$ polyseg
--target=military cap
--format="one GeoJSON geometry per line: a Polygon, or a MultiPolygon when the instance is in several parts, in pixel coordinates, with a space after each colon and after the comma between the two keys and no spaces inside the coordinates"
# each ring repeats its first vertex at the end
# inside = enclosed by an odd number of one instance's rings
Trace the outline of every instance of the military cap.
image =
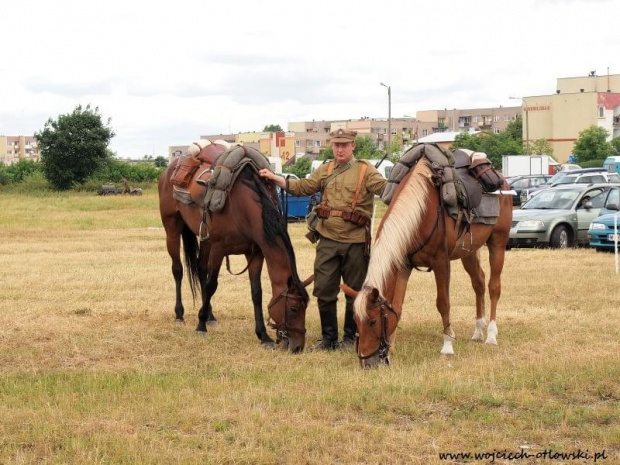
{"type": "Polygon", "coordinates": [[[341,128],[337,130],[330,133],[331,138],[330,142],[337,143],[341,143],[354,142],[356,137],[357,133],[356,131],[349,130],[341,128]]]}

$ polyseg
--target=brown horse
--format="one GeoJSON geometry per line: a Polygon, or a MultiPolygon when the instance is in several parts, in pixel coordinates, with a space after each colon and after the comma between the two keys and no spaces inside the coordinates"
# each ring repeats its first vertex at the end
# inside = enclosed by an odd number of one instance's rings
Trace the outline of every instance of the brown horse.
{"type": "Polygon", "coordinates": [[[454,354],[452,343],[455,335],[451,327],[449,290],[450,278],[450,260],[460,259],[471,280],[476,296],[476,325],[472,340],[482,340],[485,323],[484,297],[485,293],[485,276],[479,260],[479,250],[484,244],[488,245],[491,272],[489,286],[491,309],[486,344],[497,344],[496,310],[501,291],[501,276],[512,217],[512,203],[510,195],[499,195],[500,213],[495,225],[473,224],[467,232],[457,232],[455,222],[444,209],[440,197],[439,189],[431,183],[431,170],[426,159],[421,159],[401,182],[380,224],[373,250],[365,282],[359,294],[343,285],[343,290],[350,295],[356,295],[355,314],[359,335],[357,351],[362,367],[375,367],[381,362],[389,364],[389,353],[394,340],[396,327],[401,315],[408,280],[413,267],[427,267],[433,270],[437,289],[436,305],[443,322],[444,343],[441,353],[447,355],[454,354]]]}
{"type": "Polygon", "coordinates": [[[312,280],[301,281],[297,273],[294,252],[284,219],[278,208],[278,198],[273,184],[264,182],[249,165],[244,168],[230,191],[226,204],[221,212],[211,214],[208,230],[209,238],[205,239],[205,225],[203,221],[203,210],[194,205],[187,205],[175,199],[170,178],[177,163],[176,158],[164,172],[159,181],[160,214],[166,233],[167,250],[172,260],[172,271],[176,286],[176,298],[175,313],[177,322],[184,322],[184,309],[181,297],[181,284],[183,276],[183,267],[180,256],[180,241],[182,237],[191,291],[193,295],[199,284],[201,289],[202,305],[198,313],[199,320],[196,331],[206,335],[208,322],[215,321],[212,310],[211,299],[217,289],[219,272],[224,258],[230,255],[245,255],[248,266],[255,320],[255,332],[262,344],[273,346],[273,341],[267,333],[263,316],[261,278],[263,261],[266,261],[273,294],[268,310],[271,321],[270,326],[276,330],[277,342],[295,352],[303,350],[305,343],[305,312],[309,297],[305,288],[312,280]],[[203,238],[199,243],[197,237],[203,238]]]}

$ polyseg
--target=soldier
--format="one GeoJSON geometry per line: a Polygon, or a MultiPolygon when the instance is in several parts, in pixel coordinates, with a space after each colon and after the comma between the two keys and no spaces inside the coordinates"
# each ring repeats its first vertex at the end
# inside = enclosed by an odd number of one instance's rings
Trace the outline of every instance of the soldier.
{"type": "MultiPolygon", "coordinates": [[[[314,266],[315,281],[313,295],[317,298],[323,338],[309,350],[335,350],[338,346],[337,301],[341,279],[352,288],[360,289],[367,273],[370,242],[370,227],[374,197],[382,192],[387,182],[373,166],[364,160],[356,160],[353,155],[356,132],[340,128],[330,134],[334,160],[323,164],[306,179],[286,180],[267,169],[260,170],[259,174],[275,183],[295,196],[311,195],[317,192],[322,194],[321,204],[315,208],[319,218],[316,231],[318,242],[314,266]]],[[[353,298],[347,296],[344,323],[344,333],[340,348],[348,348],[354,345],[357,330],[353,314],[353,298]]]]}

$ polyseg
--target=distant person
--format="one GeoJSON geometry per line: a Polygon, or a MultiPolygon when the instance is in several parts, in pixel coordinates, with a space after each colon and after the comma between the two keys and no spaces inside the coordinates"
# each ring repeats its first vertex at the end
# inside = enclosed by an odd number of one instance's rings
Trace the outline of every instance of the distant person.
{"type": "Polygon", "coordinates": [[[581,208],[582,207],[585,207],[587,203],[591,201],[591,197],[587,195],[583,197],[580,203],[581,208]]]}
{"type": "Polygon", "coordinates": [[[321,191],[322,197],[321,203],[317,208],[319,219],[316,229],[318,240],[314,268],[315,277],[313,294],[317,299],[321,324],[322,338],[311,350],[333,350],[338,347],[347,348],[354,346],[357,329],[353,314],[353,298],[346,296],[343,341],[338,345],[337,301],[341,279],[353,289],[360,290],[367,273],[370,242],[370,225],[373,208],[374,196],[381,194],[388,181],[368,162],[354,159],[356,131],[341,129],[330,133],[334,160],[319,166],[306,179],[286,180],[267,169],[260,170],[259,175],[272,181],[295,196],[311,195],[321,191]]]}

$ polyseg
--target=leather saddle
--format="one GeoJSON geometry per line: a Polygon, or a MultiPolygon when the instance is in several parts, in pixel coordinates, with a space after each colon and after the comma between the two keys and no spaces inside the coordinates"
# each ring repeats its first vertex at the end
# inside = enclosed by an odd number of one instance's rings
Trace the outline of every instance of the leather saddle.
{"type": "Polygon", "coordinates": [[[213,168],[219,156],[229,149],[223,145],[215,144],[211,144],[201,149],[199,153],[193,157],[201,163],[195,168],[195,172],[186,187],[180,187],[174,184],[174,197],[178,200],[188,205],[194,205],[200,208],[204,208],[208,182],[213,173],[213,168]]]}

